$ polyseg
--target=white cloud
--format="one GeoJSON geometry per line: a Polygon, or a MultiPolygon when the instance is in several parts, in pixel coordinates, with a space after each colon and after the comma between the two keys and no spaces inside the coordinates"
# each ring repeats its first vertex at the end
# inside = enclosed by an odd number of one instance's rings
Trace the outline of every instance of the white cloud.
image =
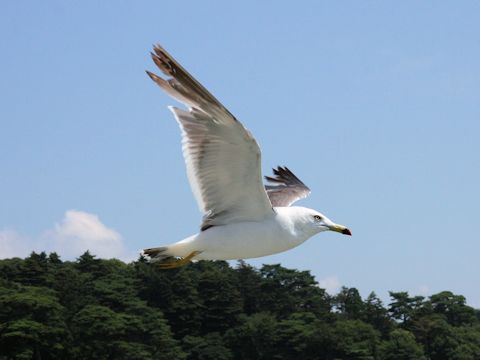
{"type": "Polygon", "coordinates": [[[47,232],[48,236],[53,240],[52,250],[68,258],[77,257],[88,250],[93,254],[103,258],[119,258],[124,259],[127,255],[123,244],[123,240],[121,235],[113,229],[109,228],[100,221],[97,215],[75,210],[68,210],[65,214],[61,223],[55,225],[52,231],[47,232]]]}
{"type": "Polygon", "coordinates": [[[23,257],[27,256],[32,250],[27,246],[27,242],[25,237],[20,236],[17,232],[8,229],[0,230],[0,259],[6,258],[19,257],[23,257]]]}
{"type": "Polygon", "coordinates": [[[476,300],[478,301],[468,302],[467,300],[468,305],[476,309],[480,309],[480,300],[476,300]]]}
{"type": "Polygon", "coordinates": [[[431,292],[430,288],[426,285],[422,285],[417,288],[417,293],[422,296],[428,296],[432,293],[431,292]]]}
{"type": "Polygon", "coordinates": [[[72,260],[79,256],[88,250],[93,254],[101,258],[118,258],[125,261],[135,260],[139,254],[127,251],[123,243],[123,238],[118,232],[102,223],[97,215],[77,210],[69,210],[65,212],[64,217],[60,223],[55,224],[53,228],[45,231],[43,235],[35,239],[28,238],[19,236],[15,231],[9,230],[4,230],[0,231],[0,258],[16,257],[25,257],[33,250],[37,251],[56,252],[63,258],[67,260],[72,260]]]}
{"type": "Polygon", "coordinates": [[[319,280],[319,285],[320,287],[325,289],[328,294],[332,295],[337,294],[341,286],[340,282],[336,276],[330,276],[319,280]]]}

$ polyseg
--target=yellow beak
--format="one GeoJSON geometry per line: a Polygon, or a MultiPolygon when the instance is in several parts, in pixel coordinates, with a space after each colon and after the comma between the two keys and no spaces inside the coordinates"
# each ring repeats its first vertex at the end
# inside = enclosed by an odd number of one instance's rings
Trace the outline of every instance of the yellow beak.
{"type": "Polygon", "coordinates": [[[350,230],[346,227],[342,225],[336,224],[334,225],[329,227],[330,230],[333,231],[341,233],[347,235],[351,236],[352,234],[350,230]]]}

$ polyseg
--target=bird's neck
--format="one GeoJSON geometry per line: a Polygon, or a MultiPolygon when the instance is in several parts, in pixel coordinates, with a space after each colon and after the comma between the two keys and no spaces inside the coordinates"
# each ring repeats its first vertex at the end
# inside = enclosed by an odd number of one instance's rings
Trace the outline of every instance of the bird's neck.
{"type": "Polygon", "coordinates": [[[317,233],[309,224],[308,215],[308,209],[301,207],[276,207],[275,210],[280,221],[285,230],[289,232],[293,236],[304,241],[311,237],[317,233]]]}

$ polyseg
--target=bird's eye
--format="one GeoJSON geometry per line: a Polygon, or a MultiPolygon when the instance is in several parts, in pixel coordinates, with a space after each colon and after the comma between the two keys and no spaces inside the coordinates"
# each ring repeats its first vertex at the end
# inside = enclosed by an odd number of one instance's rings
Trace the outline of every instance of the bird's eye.
{"type": "Polygon", "coordinates": [[[321,221],[322,219],[322,217],[318,215],[314,215],[315,222],[316,221],[321,221]]]}

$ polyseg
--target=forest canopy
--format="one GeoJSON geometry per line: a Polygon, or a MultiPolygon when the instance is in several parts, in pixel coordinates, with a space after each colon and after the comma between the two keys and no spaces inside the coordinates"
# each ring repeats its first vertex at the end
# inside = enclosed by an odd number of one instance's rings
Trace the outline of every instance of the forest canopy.
{"type": "Polygon", "coordinates": [[[285,268],[280,265],[263,265],[259,270],[241,261],[234,267],[225,262],[201,261],[176,270],[162,270],[143,259],[127,264],[115,259],[102,260],[86,252],[75,261],[62,261],[56,253],[33,253],[26,259],[17,258],[0,260],[0,360],[13,359],[196,359],[200,360],[317,359],[480,359],[480,312],[467,305],[464,296],[444,291],[429,297],[413,296],[406,292],[390,292],[390,304],[384,304],[373,291],[364,299],[356,288],[343,288],[333,297],[321,288],[309,272],[285,268]]]}

